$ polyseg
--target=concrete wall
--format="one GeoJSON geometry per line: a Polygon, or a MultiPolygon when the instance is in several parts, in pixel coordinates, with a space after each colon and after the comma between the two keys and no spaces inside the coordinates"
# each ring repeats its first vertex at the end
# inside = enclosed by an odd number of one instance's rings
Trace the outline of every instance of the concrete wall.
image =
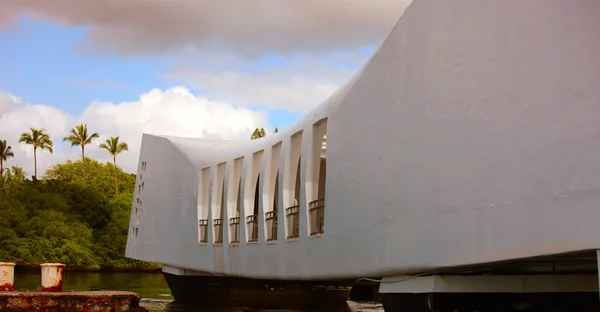
{"type": "MultiPolygon", "coordinates": [[[[140,163],[147,162],[139,235],[128,239],[127,256],[193,270],[249,277],[303,279],[392,275],[440,267],[471,264],[588,249],[600,248],[600,22],[600,0],[544,1],[420,0],[413,3],[366,65],[332,97],[287,130],[258,140],[239,142],[219,142],[144,135],[140,163]],[[278,166],[282,175],[291,149],[291,136],[303,130],[301,154],[300,238],[285,241],[285,226],[279,226],[279,241],[267,243],[262,230],[257,243],[247,243],[243,229],[240,246],[198,245],[198,185],[201,169],[211,166],[211,184],[218,164],[227,161],[226,191],[234,158],[252,159],[253,153],[264,150],[260,165],[260,194],[269,182],[267,165],[273,163],[272,145],[282,142],[278,166]],[[327,117],[327,169],[325,229],[321,237],[308,237],[307,198],[312,198],[313,185],[307,182],[318,122],[327,117]]],[[[244,161],[242,174],[243,220],[252,207],[256,177],[251,161],[244,161]]],[[[264,214],[273,204],[260,197],[260,227],[264,230],[264,214]]],[[[283,196],[279,195],[279,224],[284,225],[283,196]]]]}

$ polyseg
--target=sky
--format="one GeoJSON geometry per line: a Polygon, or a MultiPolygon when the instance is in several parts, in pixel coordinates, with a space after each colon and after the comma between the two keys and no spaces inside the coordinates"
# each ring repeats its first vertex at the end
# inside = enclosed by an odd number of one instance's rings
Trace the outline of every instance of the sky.
{"type": "Polygon", "coordinates": [[[99,133],[101,137],[86,148],[86,155],[103,162],[111,160],[111,156],[98,146],[111,136],[118,136],[131,147],[117,158],[118,165],[128,172],[136,172],[142,133],[191,137],[247,140],[256,127],[264,127],[269,134],[276,126],[282,131],[330,96],[364,64],[409,4],[410,0],[260,0],[256,1],[236,0],[203,1],[191,0],[103,0],[87,1],[65,0],[0,0],[0,140],[7,140],[15,155],[4,166],[19,165],[33,176],[33,147],[18,142],[19,135],[32,127],[45,129],[55,143],[54,154],[38,150],[38,177],[53,164],[80,157],[80,150],[62,142],[72,128],[79,123],[87,124],[89,131],[99,133]]]}

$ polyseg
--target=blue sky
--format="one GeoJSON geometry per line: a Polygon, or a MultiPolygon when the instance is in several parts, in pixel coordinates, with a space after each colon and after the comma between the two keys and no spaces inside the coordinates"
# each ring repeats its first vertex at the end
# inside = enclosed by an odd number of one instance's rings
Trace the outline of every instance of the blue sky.
{"type": "MultiPolygon", "coordinates": [[[[180,84],[164,76],[175,62],[177,55],[173,53],[164,55],[116,57],[81,54],[75,47],[84,41],[85,27],[69,27],[41,21],[35,21],[27,17],[22,17],[19,22],[18,29],[7,29],[0,31],[0,67],[4,69],[0,75],[0,89],[19,96],[31,103],[51,105],[73,115],[81,114],[88,104],[94,101],[108,101],[113,102],[134,101],[143,93],[155,88],[166,89],[180,84]]],[[[251,74],[283,66],[286,62],[286,57],[282,55],[268,55],[242,67],[240,71],[251,74]]],[[[268,111],[269,123],[274,127],[285,128],[300,118],[304,114],[290,112],[284,109],[273,109],[268,111]]],[[[329,64],[334,68],[343,68],[354,72],[358,67],[354,64],[334,59],[329,64]]],[[[366,59],[374,50],[375,46],[362,46],[361,55],[366,59]]],[[[186,86],[201,96],[203,90],[190,86],[186,86]]],[[[253,103],[253,107],[259,110],[263,109],[260,103],[253,103]]]]}
{"type": "MultiPolygon", "coordinates": [[[[361,67],[399,15],[387,8],[403,1],[370,0],[361,15],[339,2],[322,2],[310,0],[295,4],[293,8],[281,8],[281,14],[248,7],[235,7],[234,11],[227,6],[190,0],[168,0],[169,6],[157,7],[139,0],[123,0],[116,11],[111,1],[81,2],[57,0],[53,6],[19,1],[7,3],[0,15],[0,138],[6,139],[16,153],[13,162],[32,172],[33,156],[29,147],[18,143],[18,136],[30,127],[45,128],[57,146],[53,155],[43,151],[38,157],[38,168],[42,171],[55,163],[79,157],[79,152],[60,140],[78,123],[87,123],[90,130],[102,134],[96,145],[111,136],[119,136],[130,145],[130,152],[120,156],[120,164],[126,170],[133,171],[136,165],[142,133],[247,140],[255,127],[264,127],[269,133],[276,127],[283,131],[332,94],[361,67]],[[128,14],[133,11],[143,11],[145,15],[128,14]],[[322,11],[315,16],[315,7],[322,11]],[[182,9],[189,14],[181,15],[182,9]]],[[[101,161],[110,159],[102,149],[90,147],[86,154],[101,161]]],[[[261,0],[274,6],[288,6],[274,0],[261,0]]]]}
{"type": "Polygon", "coordinates": [[[0,42],[2,42],[0,53],[0,65],[3,69],[0,79],[0,87],[4,90],[25,98],[28,102],[49,104],[73,114],[79,114],[92,100],[108,100],[116,102],[136,99],[142,93],[155,87],[162,88],[170,87],[170,83],[161,77],[161,73],[165,71],[168,65],[168,57],[159,57],[156,61],[144,57],[122,58],[113,58],[85,56],[75,51],[74,46],[83,40],[84,28],[66,27],[44,22],[36,22],[24,17],[19,24],[19,31],[7,30],[0,32],[0,42]],[[85,81],[91,85],[86,86],[85,81]]]}

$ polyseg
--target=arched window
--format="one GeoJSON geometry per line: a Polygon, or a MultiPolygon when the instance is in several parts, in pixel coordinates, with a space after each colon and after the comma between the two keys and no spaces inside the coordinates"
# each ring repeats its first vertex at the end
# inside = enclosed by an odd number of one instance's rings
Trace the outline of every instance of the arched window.
{"type": "Polygon", "coordinates": [[[284,177],[284,203],[286,219],[286,238],[290,239],[299,237],[299,232],[300,210],[299,206],[300,202],[300,189],[301,173],[300,175],[301,163],[302,135],[302,130],[292,136],[288,156],[286,163],[286,169],[284,177]]]}
{"type": "Polygon", "coordinates": [[[325,214],[326,178],[326,149],[327,119],[323,119],[313,125],[313,131],[311,140],[310,157],[307,171],[306,184],[306,193],[308,204],[309,234],[312,235],[324,234],[325,214]]]}
{"type": "Polygon", "coordinates": [[[225,181],[226,163],[222,163],[217,166],[217,170],[215,179],[214,183],[213,194],[212,198],[213,198],[212,210],[213,220],[213,235],[215,244],[219,244],[223,242],[223,221],[225,205],[225,181]]]}
{"type": "Polygon", "coordinates": [[[239,243],[240,235],[240,219],[241,197],[241,178],[243,166],[243,157],[234,160],[234,165],[230,178],[228,196],[228,201],[229,233],[230,243],[239,243]]]}
{"type": "Polygon", "coordinates": [[[256,242],[258,239],[258,231],[259,221],[258,217],[259,213],[259,203],[260,197],[259,193],[260,185],[260,170],[262,162],[263,151],[260,151],[253,154],[252,159],[252,163],[248,166],[246,180],[246,185],[244,195],[244,202],[246,221],[246,236],[248,242],[256,242]]]}
{"type": "Polygon", "coordinates": [[[282,143],[281,142],[274,145],[270,156],[269,175],[268,184],[269,188],[265,188],[264,207],[265,214],[266,234],[267,241],[273,241],[278,239],[277,235],[278,229],[279,199],[279,167],[282,143]]]}
{"type": "Polygon", "coordinates": [[[210,177],[210,167],[209,167],[201,170],[198,188],[198,201],[197,206],[198,220],[199,226],[198,235],[199,243],[208,243],[208,223],[209,201],[210,177]]]}

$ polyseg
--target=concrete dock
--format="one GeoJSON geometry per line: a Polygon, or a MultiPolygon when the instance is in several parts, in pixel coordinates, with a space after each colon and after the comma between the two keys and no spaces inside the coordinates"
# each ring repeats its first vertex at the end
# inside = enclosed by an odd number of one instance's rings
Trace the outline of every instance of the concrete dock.
{"type": "Polygon", "coordinates": [[[72,291],[52,292],[30,291],[4,291],[0,293],[0,311],[33,311],[56,312],[87,311],[110,312],[125,312],[123,311],[147,312],[148,310],[139,306],[141,297],[136,293],[123,291],[72,291]]]}

